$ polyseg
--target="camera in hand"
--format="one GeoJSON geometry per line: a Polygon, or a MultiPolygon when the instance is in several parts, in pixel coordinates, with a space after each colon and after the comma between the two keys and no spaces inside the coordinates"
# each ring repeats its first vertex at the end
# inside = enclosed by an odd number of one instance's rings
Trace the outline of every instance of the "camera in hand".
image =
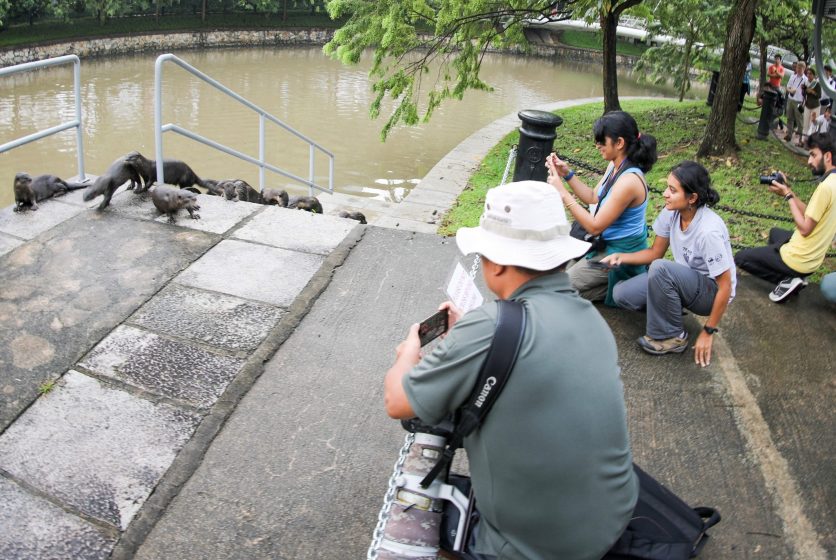
{"type": "Polygon", "coordinates": [[[785,178],[783,174],[777,172],[772,174],[764,176],[759,177],[760,184],[766,185],[770,185],[774,180],[782,184],[785,184],[785,178]]]}

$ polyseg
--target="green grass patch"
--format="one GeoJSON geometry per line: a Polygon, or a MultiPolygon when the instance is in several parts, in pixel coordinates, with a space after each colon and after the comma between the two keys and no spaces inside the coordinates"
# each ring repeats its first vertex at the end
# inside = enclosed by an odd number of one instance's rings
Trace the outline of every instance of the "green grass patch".
{"type": "MultiPolygon", "coordinates": [[[[808,201],[816,186],[805,159],[788,151],[773,137],[761,142],[755,138],[756,126],[738,122],[736,126],[737,139],[741,149],[737,158],[710,158],[699,161],[710,171],[714,188],[720,193],[721,199],[716,211],[726,222],[733,245],[747,247],[765,245],[770,227],[795,228],[792,222],[746,216],[720,207],[781,217],[791,217],[785,201],[772,193],[758,181],[759,176],[780,170],[786,174],[793,189],[804,201],[808,201]]],[[[710,109],[702,101],[684,102],[661,100],[637,100],[622,102],[622,108],[634,116],[643,134],[651,134],[657,138],[659,160],[646,177],[652,192],[647,212],[650,225],[664,205],[661,192],[665,188],[667,175],[673,166],[684,159],[694,160],[704,131],[710,109]]],[[[482,211],[486,191],[500,183],[511,147],[518,142],[519,134],[515,131],[498,143],[487,155],[449,213],[445,216],[439,229],[440,235],[454,235],[458,228],[476,226],[482,211]]],[[[567,156],[603,170],[605,165],[594,145],[591,133],[593,123],[603,112],[603,104],[597,103],[570,108],[557,113],[565,120],[557,132],[555,147],[561,156],[567,156]]],[[[576,173],[590,186],[596,185],[601,175],[575,168],[576,173]]],[[[836,268],[836,258],[828,257],[814,279],[818,280],[822,273],[836,268]]]]}
{"type": "Polygon", "coordinates": [[[281,14],[216,14],[208,14],[205,23],[199,16],[187,15],[169,15],[158,18],[151,16],[136,16],[109,19],[103,26],[94,18],[78,18],[68,22],[58,21],[43,21],[31,26],[25,24],[4,28],[0,34],[0,48],[78,39],[119,36],[142,33],[206,31],[213,30],[303,28],[337,28],[344,22],[331,20],[327,14],[311,14],[307,11],[288,12],[287,20],[283,21],[281,14]]]}
{"type": "MultiPolygon", "coordinates": [[[[567,46],[572,47],[597,50],[603,50],[603,35],[599,32],[594,32],[575,30],[570,29],[561,31],[558,37],[559,42],[567,46]]],[[[648,47],[643,44],[635,44],[628,41],[617,40],[616,45],[616,50],[618,54],[632,56],[640,56],[648,47]]]]}

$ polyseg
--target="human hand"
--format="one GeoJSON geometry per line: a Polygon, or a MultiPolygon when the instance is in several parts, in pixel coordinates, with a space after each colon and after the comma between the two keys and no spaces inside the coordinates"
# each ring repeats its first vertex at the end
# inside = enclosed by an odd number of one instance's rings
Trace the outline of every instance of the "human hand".
{"type": "Polygon", "coordinates": [[[421,360],[420,347],[421,349],[419,334],[418,336],[419,323],[415,323],[410,326],[407,336],[396,348],[396,362],[405,361],[413,365],[417,364],[421,360]]]}
{"type": "Polygon", "coordinates": [[[463,313],[453,302],[448,300],[444,302],[439,306],[438,310],[440,311],[446,309],[448,313],[448,327],[446,332],[441,336],[446,336],[453,327],[458,320],[462,317],[463,313]]]}
{"type": "Polygon", "coordinates": [[[703,367],[710,366],[711,352],[713,341],[713,336],[704,331],[700,333],[694,346],[695,354],[695,363],[703,367]]]}
{"type": "Polygon", "coordinates": [[[780,196],[784,197],[791,192],[786,176],[782,173],[778,172],[779,179],[772,182],[768,187],[770,191],[780,196]]]}
{"type": "Polygon", "coordinates": [[[600,262],[605,263],[613,268],[620,266],[622,263],[622,255],[618,253],[613,253],[606,256],[601,259],[600,258],[600,262]]]}
{"type": "Polygon", "coordinates": [[[545,165],[549,171],[549,175],[556,175],[562,178],[569,174],[570,170],[569,164],[560,159],[555,153],[551,153],[546,159],[545,165]]]}

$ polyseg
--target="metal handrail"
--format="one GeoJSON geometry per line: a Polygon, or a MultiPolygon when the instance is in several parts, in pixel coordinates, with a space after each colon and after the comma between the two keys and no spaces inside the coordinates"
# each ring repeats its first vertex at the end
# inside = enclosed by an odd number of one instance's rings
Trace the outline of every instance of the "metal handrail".
{"type": "Polygon", "coordinates": [[[334,154],[303,134],[297,131],[274,116],[174,55],[169,53],[157,57],[155,65],[155,131],[156,153],[157,183],[164,184],[162,137],[163,132],[171,131],[258,166],[259,170],[259,190],[264,190],[264,173],[266,169],[309,186],[309,194],[313,195],[313,189],[333,193],[334,154]],[[172,62],[255,112],[259,114],[259,154],[257,158],[243,153],[174,124],[162,125],[162,67],[164,62],[172,62]],[[303,178],[265,162],[265,123],[267,119],[309,144],[309,179],[303,178]],[[329,167],[328,188],[316,184],[314,160],[316,149],[329,157],[329,167]]]}
{"type": "Polygon", "coordinates": [[[49,59],[25,63],[0,69],[0,77],[20,72],[70,63],[74,64],[74,87],[75,109],[75,119],[40,131],[0,145],[0,153],[2,153],[71,128],[76,127],[77,157],[78,181],[85,181],[84,160],[82,130],[82,120],[80,86],[80,61],[77,55],[65,55],[49,59]]]}

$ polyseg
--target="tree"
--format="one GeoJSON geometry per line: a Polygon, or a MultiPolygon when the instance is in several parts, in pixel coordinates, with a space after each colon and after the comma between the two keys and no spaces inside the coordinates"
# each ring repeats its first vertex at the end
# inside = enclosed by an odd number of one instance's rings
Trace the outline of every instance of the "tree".
{"type": "Polygon", "coordinates": [[[678,0],[671,2],[660,2],[652,14],[655,19],[647,28],[654,35],[665,35],[678,39],[649,48],[642,56],[635,68],[639,73],[639,79],[649,79],[657,83],[665,83],[672,80],[681,102],[691,85],[691,74],[694,69],[706,71],[719,64],[719,56],[717,52],[722,45],[721,28],[716,22],[725,20],[729,7],[721,0],[678,0]]]}
{"type": "Polygon", "coordinates": [[[627,10],[639,5],[643,0],[580,0],[575,7],[575,14],[584,12],[589,16],[592,12],[597,16],[603,37],[603,78],[604,112],[621,109],[618,95],[617,72],[617,28],[621,15],[627,10]]]}
{"type": "Polygon", "coordinates": [[[697,153],[697,157],[734,155],[737,150],[735,135],[736,114],[741,85],[755,28],[755,11],[759,0],[734,0],[727,19],[725,43],[717,89],[703,139],[697,153]]]}
{"type": "Polygon", "coordinates": [[[5,20],[10,8],[9,0],[0,0],[0,29],[2,29],[4,25],[5,20]]]}
{"type": "Polygon", "coordinates": [[[395,106],[381,133],[384,140],[393,126],[402,123],[409,125],[416,124],[420,119],[428,120],[442,101],[450,98],[461,99],[467,89],[489,90],[490,86],[480,79],[479,74],[483,57],[490,48],[526,44],[523,32],[523,21],[540,17],[552,21],[569,18],[568,8],[575,0],[556,3],[552,0],[477,0],[436,2],[432,0],[330,0],[326,6],[332,19],[348,18],[324,48],[325,52],[347,64],[357,63],[365,49],[373,49],[371,74],[376,80],[373,84],[375,96],[370,108],[372,119],[379,116],[383,100],[388,96],[395,101],[395,106]]]}

